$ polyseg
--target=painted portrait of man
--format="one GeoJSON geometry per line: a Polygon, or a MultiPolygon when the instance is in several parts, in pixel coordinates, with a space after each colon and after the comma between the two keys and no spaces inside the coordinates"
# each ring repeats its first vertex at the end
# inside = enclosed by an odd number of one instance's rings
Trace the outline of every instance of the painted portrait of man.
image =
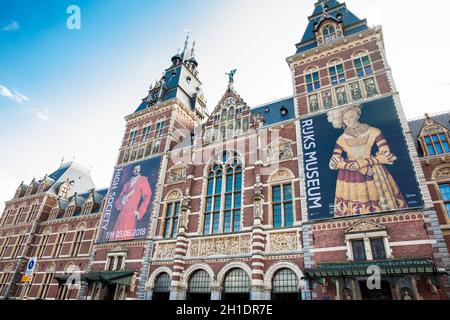
{"type": "Polygon", "coordinates": [[[135,238],[134,232],[138,221],[142,220],[147,213],[152,195],[152,191],[147,177],[141,175],[141,165],[136,165],[133,170],[133,174],[131,178],[124,186],[119,196],[115,202],[115,207],[119,212],[118,217],[113,230],[114,234],[114,240],[131,240],[135,238]]]}

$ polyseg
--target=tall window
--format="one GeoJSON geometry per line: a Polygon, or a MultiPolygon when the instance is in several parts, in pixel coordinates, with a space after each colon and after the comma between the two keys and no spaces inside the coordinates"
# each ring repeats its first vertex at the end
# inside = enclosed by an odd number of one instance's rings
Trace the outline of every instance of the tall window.
{"type": "Polygon", "coordinates": [[[292,183],[282,185],[274,186],[272,188],[272,194],[273,222],[274,228],[290,227],[294,225],[293,202],[292,183]]]}
{"type": "Polygon", "coordinates": [[[353,240],[352,243],[353,255],[354,261],[366,261],[367,259],[365,247],[364,240],[353,240]]]}
{"type": "Polygon", "coordinates": [[[171,279],[168,273],[161,273],[163,274],[159,275],[155,282],[155,286],[154,287],[152,300],[158,301],[162,301],[169,300],[170,296],[170,291],[171,279]]]}
{"type": "Polygon", "coordinates": [[[20,252],[21,252],[20,248],[21,249],[26,237],[26,235],[21,235],[16,242],[16,244],[13,249],[13,251],[11,257],[16,258],[17,258],[20,252]]]}
{"type": "Polygon", "coordinates": [[[245,271],[241,269],[232,269],[227,275],[224,281],[223,286],[223,300],[248,300],[250,297],[250,290],[251,282],[249,277],[245,271]]]}
{"type": "Polygon", "coordinates": [[[224,152],[220,160],[212,164],[209,171],[207,182],[207,188],[204,227],[203,233],[206,235],[213,234],[237,232],[241,229],[242,186],[242,165],[238,158],[236,153],[224,152]]]}
{"type": "Polygon", "coordinates": [[[5,239],[3,245],[0,250],[0,258],[3,258],[4,254],[5,254],[10,243],[11,239],[12,238],[8,237],[6,238],[5,239]]]}
{"type": "Polygon", "coordinates": [[[204,270],[198,270],[193,274],[188,283],[187,300],[192,301],[206,301],[210,300],[211,294],[211,279],[208,273],[204,270]]]}
{"type": "Polygon", "coordinates": [[[50,287],[53,280],[54,274],[52,273],[46,273],[44,276],[43,282],[38,296],[39,299],[44,299],[46,298],[50,287]]]}
{"type": "Polygon", "coordinates": [[[15,224],[23,222],[24,215],[25,211],[25,207],[21,207],[18,212],[16,218],[15,224]]]}
{"type": "Polygon", "coordinates": [[[443,184],[439,185],[439,188],[441,193],[442,199],[446,208],[448,216],[450,217],[450,184],[448,183],[443,184]]]}
{"type": "Polygon", "coordinates": [[[384,242],[383,238],[376,238],[370,240],[372,253],[373,260],[381,260],[386,259],[386,253],[385,249],[384,242]]]}
{"type": "Polygon", "coordinates": [[[320,89],[320,82],[319,71],[311,71],[305,76],[307,88],[308,92],[312,92],[316,90],[320,89]]]}
{"type": "Polygon", "coordinates": [[[84,203],[83,211],[83,215],[87,215],[91,213],[92,213],[93,205],[94,203],[91,201],[84,203]]]}
{"type": "Polygon", "coordinates": [[[167,204],[166,216],[164,226],[164,238],[168,239],[169,238],[174,238],[177,236],[178,230],[178,223],[181,204],[181,202],[175,202],[167,204]]]}
{"type": "Polygon", "coordinates": [[[57,240],[55,244],[54,257],[59,257],[60,254],[66,237],[66,233],[60,233],[58,236],[57,240]]]}
{"type": "Polygon", "coordinates": [[[76,233],[75,238],[71,252],[71,256],[74,257],[78,256],[80,251],[80,250],[84,235],[84,230],[81,230],[76,233]]]}
{"type": "Polygon", "coordinates": [[[163,134],[166,124],[165,120],[161,120],[163,121],[159,121],[156,126],[156,138],[160,138],[163,134]]]}
{"type": "Polygon", "coordinates": [[[345,82],[346,80],[345,73],[344,69],[343,64],[337,64],[330,67],[329,68],[329,73],[332,85],[333,84],[334,85],[345,82]]]}
{"type": "Polygon", "coordinates": [[[146,125],[148,126],[144,127],[142,135],[143,135],[143,142],[145,142],[149,140],[150,140],[151,125],[146,125]]]}
{"type": "Polygon", "coordinates": [[[369,56],[365,55],[354,59],[354,63],[358,77],[363,77],[369,75],[371,75],[373,72],[369,56]]]}
{"type": "Polygon", "coordinates": [[[39,204],[33,204],[31,208],[30,212],[28,216],[27,222],[29,222],[33,221],[36,217],[37,213],[39,209],[39,204]]]}
{"type": "Polygon", "coordinates": [[[8,285],[9,283],[10,274],[8,273],[0,273],[0,296],[3,296],[5,294],[4,291],[8,285]]]}
{"type": "Polygon", "coordinates": [[[429,155],[434,155],[446,153],[450,152],[450,146],[448,142],[447,136],[444,132],[439,134],[435,134],[428,136],[425,137],[425,141],[429,155]]]}
{"type": "Polygon", "coordinates": [[[296,274],[292,270],[288,269],[282,269],[277,272],[273,278],[272,283],[272,300],[292,300],[294,301],[299,299],[299,280],[296,274]]]}
{"type": "Polygon", "coordinates": [[[136,144],[138,134],[138,130],[133,130],[130,134],[130,146],[132,146],[136,144]]]}
{"type": "Polygon", "coordinates": [[[41,237],[41,240],[36,253],[36,257],[41,258],[42,258],[43,254],[48,242],[49,237],[50,236],[46,234],[41,237]]]}

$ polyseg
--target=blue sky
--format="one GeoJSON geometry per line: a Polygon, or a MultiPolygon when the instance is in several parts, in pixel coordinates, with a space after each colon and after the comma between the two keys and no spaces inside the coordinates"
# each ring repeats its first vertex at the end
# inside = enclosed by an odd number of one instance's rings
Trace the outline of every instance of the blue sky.
{"type": "MultiPolygon", "coordinates": [[[[33,177],[42,178],[44,174],[56,169],[64,155],[66,161],[75,160],[87,167],[92,166],[92,174],[97,187],[108,187],[124,130],[124,117],[135,109],[146,94],[149,86],[170,63],[170,58],[183,44],[187,28],[197,43],[200,77],[203,82],[209,109],[213,109],[226,87],[227,80],[225,72],[237,67],[236,89],[251,106],[292,95],[291,74],[284,58],[295,53],[295,44],[300,40],[315,0],[213,0],[77,0],[0,0],[0,150],[0,210],[23,179],[27,184],[33,177]],[[66,8],[74,3],[81,8],[81,30],[67,30],[66,25],[66,8]]],[[[416,7],[413,2],[382,0],[348,0],[347,6],[361,18],[367,18],[370,25],[383,25],[388,57],[408,118],[447,109],[447,92],[450,86],[448,56],[450,46],[446,36],[430,30],[445,30],[449,5],[446,0],[429,0],[416,7]],[[419,45],[420,38],[427,38],[427,46],[419,45]],[[398,22],[412,24],[407,29],[398,22]]]]}

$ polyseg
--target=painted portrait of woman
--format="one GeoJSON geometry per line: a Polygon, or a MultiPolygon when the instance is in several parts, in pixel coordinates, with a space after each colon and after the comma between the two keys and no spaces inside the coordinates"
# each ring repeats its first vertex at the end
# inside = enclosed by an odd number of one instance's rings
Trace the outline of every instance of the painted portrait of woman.
{"type": "Polygon", "coordinates": [[[360,122],[362,111],[361,106],[356,105],[345,108],[331,111],[327,115],[329,121],[335,129],[345,130],[338,139],[329,165],[331,170],[338,170],[334,208],[335,217],[358,215],[408,208],[408,206],[395,180],[387,168],[394,164],[397,158],[392,152],[381,130],[364,123],[360,122]]]}

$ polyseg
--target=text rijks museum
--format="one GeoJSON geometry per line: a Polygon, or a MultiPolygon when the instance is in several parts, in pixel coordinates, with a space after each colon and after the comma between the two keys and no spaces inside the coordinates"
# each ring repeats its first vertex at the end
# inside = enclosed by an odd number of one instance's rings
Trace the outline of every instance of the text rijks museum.
{"type": "Polygon", "coordinates": [[[302,39],[296,46],[296,53],[287,58],[295,89],[294,96],[256,107],[247,106],[235,83],[236,69],[228,73],[229,83],[222,98],[209,115],[202,90],[194,46],[187,40],[184,50],[172,57],[164,76],[151,87],[148,95],[134,112],[126,117],[126,127],[110,189],[96,190],[88,170],[73,162],[61,165],[56,171],[19,186],[0,219],[0,299],[175,300],[373,300],[444,300],[450,297],[449,269],[450,221],[450,176],[449,113],[407,122],[388,62],[381,27],[370,27],[350,11],[344,3],[330,0],[317,2],[302,39]]]}

